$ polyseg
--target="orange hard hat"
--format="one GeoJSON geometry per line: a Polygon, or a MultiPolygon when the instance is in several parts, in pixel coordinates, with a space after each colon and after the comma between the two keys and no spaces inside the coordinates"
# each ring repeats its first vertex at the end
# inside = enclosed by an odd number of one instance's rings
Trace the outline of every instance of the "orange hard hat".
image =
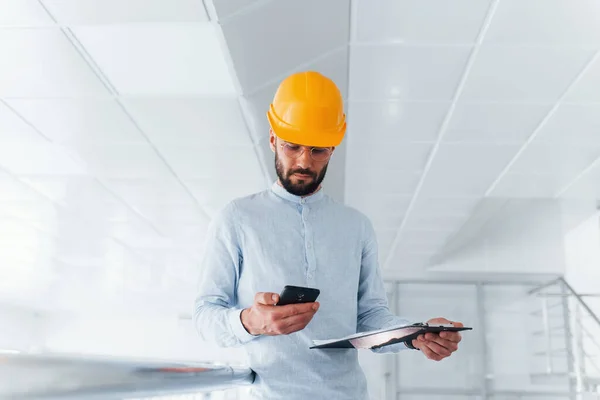
{"type": "Polygon", "coordinates": [[[344,113],[342,96],[338,88],[332,80],[317,72],[309,71],[292,74],[282,81],[277,90],[267,115],[271,128],[276,136],[287,142],[301,145],[319,147],[328,147],[337,146],[342,142],[346,129],[346,117],[344,113]]]}

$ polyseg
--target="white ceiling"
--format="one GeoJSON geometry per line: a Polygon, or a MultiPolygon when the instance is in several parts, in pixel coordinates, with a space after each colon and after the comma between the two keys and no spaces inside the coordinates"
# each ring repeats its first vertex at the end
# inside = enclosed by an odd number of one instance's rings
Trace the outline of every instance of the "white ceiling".
{"type": "Polygon", "coordinates": [[[349,120],[348,138],[335,154],[326,181],[327,192],[368,214],[377,229],[384,273],[422,267],[462,230],[483,198],[595,200],[600,197],[600,5],[596,0],[305,0],[109,0],[0,0],[0,157],[0,292],[4,300],[46,308],[84,310],[150,302],[160,311],[188,311],[205,228],[216,210],[230,199],[267,188],[275,178],[265,113],[278,83],[291,72],[315,68],[335,80],[345,97],[349,120]]]}

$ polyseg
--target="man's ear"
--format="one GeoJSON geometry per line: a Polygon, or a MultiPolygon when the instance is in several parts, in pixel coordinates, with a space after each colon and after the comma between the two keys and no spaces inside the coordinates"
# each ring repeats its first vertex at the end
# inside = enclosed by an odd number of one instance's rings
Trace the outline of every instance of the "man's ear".
{"type": "Polygon", "coordinates": [[[271,128],[269,132],[270,134],[269,142],[271,150],[275,153],[276,151],[276,137],[273,132],[271,128]]]}

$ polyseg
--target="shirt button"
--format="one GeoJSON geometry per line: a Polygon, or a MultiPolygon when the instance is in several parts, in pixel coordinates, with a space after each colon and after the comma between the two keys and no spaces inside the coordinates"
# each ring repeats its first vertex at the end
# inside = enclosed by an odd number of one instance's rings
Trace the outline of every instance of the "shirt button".
{"type": "Polygon", "coordinates": [[[308,248],[310,249],[312,247],[310,242],[309,244],[308,242],[307,247],[308,248]]]}

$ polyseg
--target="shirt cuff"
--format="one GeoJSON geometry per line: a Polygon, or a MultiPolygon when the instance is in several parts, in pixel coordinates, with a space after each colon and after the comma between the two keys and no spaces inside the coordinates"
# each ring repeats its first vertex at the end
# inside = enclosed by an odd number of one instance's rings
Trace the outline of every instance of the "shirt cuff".
{"type": "Polygon", "coordinates": [[[244,309],[233,309],[229,311],[229,324],[232,332],[242,344],[244,344],[258,337],[258,335],[253,335],[248,332],[243,325],[241,321],[241,314],[244,309]]]}

